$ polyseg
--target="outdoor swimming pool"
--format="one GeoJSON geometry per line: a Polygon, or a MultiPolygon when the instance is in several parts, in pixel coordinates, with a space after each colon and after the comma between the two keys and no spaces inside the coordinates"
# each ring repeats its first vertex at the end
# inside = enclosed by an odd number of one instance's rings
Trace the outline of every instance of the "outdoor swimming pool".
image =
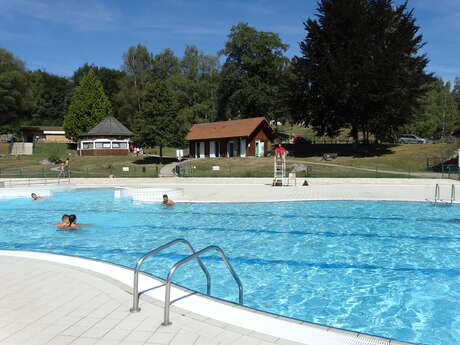
{"type": "MultiPolygon", "coordinates": [[[[352,201],[331,201],[272,203],[183,203],[167,209],[157,204],[136,203],[126,199],[114,199],[112,189],[82,190],[57,193],[47,200],[33,203],[30,199],[0,200],[0,249],[37,250],[95,258],[131,267],[139,256],[162,244],[179,237],[187,238],[197,250],[215,243],[224,249],[244,285],[246,306],[294,318],[405,341],[435,345],[460,343],[460,230],[460,207],[436,208],[427,203],[352,201]],[[78,232],[56,231],[54,225],[64,213],[76,213],[80,223],[89,224],[78,232]]],[[[217,255],[208,255],[203,258],[213,278],[213,296],[237,302],[237,287],[217,255]]],[[[145,262],[145,271],[164,278],[169,266],[188,254],[181,245],[145,262]]],[[[174,282],[205,293],[206,282],[202,273],[194,262],[177,271],[174,282]]]]}

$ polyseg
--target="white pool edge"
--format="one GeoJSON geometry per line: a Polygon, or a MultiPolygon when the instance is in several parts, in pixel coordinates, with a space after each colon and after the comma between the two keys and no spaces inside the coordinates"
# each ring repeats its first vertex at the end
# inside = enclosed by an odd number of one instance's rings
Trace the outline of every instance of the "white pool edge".
{"type": "MultiPolygon", "coordinates": [[[[243,307],[198,294],[194,294],[175,302],[173,306],[216,320],[279,338],[310,345],[331,345],[354,344],[358,345],[387,344],[410,344],[356,332],[342,330],[281,317],[243,307]]],[[[0,250],[0,256],[6,256],[33,259],[68,265],[88,270],[106,276],[132,288],[133,273],[131,269],[108,262],[80,257],[42,252],[15,250],[0,250]]],[[[140,274],[139,287],[140,291],[163,284],[163,282],[148,275],[140,274]]],[[[164,287],[149,291],[146,295],[164,303],[164,287]]],[[[189,294],[189,291],[173,286],[171,290],[171,301],[189,294]]],[[[142,299],[139,307],[142,307],[142,299]]],[[[170,320],[174,323],[174,317],[170,320]]]]}

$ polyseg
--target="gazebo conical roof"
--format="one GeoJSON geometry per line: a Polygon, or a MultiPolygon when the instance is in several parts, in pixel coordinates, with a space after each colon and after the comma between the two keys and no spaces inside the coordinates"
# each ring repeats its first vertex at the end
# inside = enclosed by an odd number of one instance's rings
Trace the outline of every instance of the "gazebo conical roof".
{"type": "Polygon", "coordinates": [[[129,137],[135,135],[133,133],[114,117],[112,115],[108,116],[83,136],[87,137],[108,136],[122,136],[129,137]]]}

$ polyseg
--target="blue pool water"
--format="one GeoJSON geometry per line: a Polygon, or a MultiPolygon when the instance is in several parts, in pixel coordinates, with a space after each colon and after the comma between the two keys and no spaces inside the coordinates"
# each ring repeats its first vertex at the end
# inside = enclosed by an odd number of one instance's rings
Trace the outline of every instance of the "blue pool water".
{"type": "MultiPolygon", "coordinates": [[[[246,306],[299,319],[406,341],[433,345],[460,344],[460,220],[460,207],[441,208],[425,203],[350,201],[287,202],[281,203],[177,204],[169,209],[156,204],[145,204],[113,198],[114,190],[103,189],[56,193],[48,200],[36,202],[26,199],[0,200],[0,249],[29,249],[96,258],[131,267],[140,255],[179,236],[188,239],[197,250],[216,243],[224,249],[244,284],[246,306]],[[76,213],[80,223],[89,224],[78,232],[56,231],[54,225],[64,213],[76,213]]],[[[237,302],[237,287],[217,255],[206,255],[204,260],[213,278],[213,296],[237,302]]],[[[180,245],[145,262],[145,271],[164,278],[169,267],[188,253],[180,245]]],[[[205,278],[195,263],[191,262],[177,272],[174,282],[205,293],[205,278]]]]}

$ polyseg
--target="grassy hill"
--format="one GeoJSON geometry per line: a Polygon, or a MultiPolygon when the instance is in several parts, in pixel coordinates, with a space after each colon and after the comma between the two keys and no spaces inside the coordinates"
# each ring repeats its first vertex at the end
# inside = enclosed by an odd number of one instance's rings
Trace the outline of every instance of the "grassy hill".
{"type": "MultiPolygon", "coordinates": [[[[58,164],[43,164],[43,162],[49,159],[58,159],[63,160],[70,158],[72,174],[73,177],[106,177],[110,174],[114,174],[117,177],[156,177],[158,171],[162,165],[158,163],[158,159],[138,157],[131,154],[127,156],[111,156],[81,157],[77,155],[77,151],[68,148],[67,144],[41,143],[36,146],[34,150],[34,155],[29,155],[11,156],[5,155],[0,158],[0,177],[54,177],[58,175],[57,168],[58,164]],[[130,167],[128,172],[123,171],[122,167],[130,167]]],[[[4,150],[7,152],[7,146],[1,144],[0,152],[4,150]]]]}

